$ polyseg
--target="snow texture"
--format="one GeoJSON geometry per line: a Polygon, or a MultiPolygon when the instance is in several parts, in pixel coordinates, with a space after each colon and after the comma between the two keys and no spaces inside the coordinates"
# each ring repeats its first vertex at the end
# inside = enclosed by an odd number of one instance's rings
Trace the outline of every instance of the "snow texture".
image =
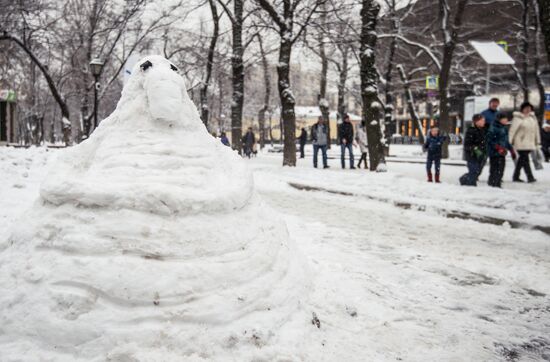
{"type": "Polygon", "coordinates": [[[325,98],[321,98],[319,101],[319,106],[322,107],[329,108],[330,105],[329,104],[328,100],[325,98]]]}
{"type": "Polygon", "coordinates": [[[364,56],[368,57],[372,57],[374,54],[374,50],[373,52],[372,48],[367,48],[363,53],[364,56]]]}
{"type": "MultiPolygon", "coordinates": [[[[309,269],[307,296],[300,300],[301,310],[269,332],[262,328],[264,321],[250,322],[244,331],[234,322],[211,325],[207,323],[184,323],[176,318],[156,334],[143,333],[158,321],[145,319],[119,324],[108,322],[108,328],[125,332],[126,340],[116,342],[121,346],[107,353],[100,348],[92,358],[60,353],[45,354],[42,350],[55,347],[40,342],[41,354],[28,336],[24,339],[29,349],[16,348],[14,328],[25,330],[28,317],[4,323],[14,307],[5,308],[5,300],[21,300],[33,288],[7,287],[14,277],[4,268],[0,272],[0,361],[77,361],[94,359],[100,361],[295,361],[546,361],[550,353],[549,325],[550,285],[547,280],[550,267],[550,167],[534,172],[538,182],[534,184],[511,183],[513,162],[507,161],[503,190],[487,187],[487,166],[482,174],[477,188],[467,188],[458,186],[458,177],[465,172],[461,146],[449,145],[451,159],[442,164],[442,184],[427,183],[425,179],[425,155],[419,145],[391,145],[386,174],[339,168],[340,148],[329,149],[329,164],[334,167],[327,170],[312,168],[312,147],[307,145],[305,159],[299,159],[296,168],[281,167],[281,154],[266,152],[249,161],[253,169],[255,189],[264,201],[281,214],[309,269]],[[511,220],[502,224],[483,223],[457,215],[451,218],[443,216],[455,210],[483,217],[511,220]],[[328,191],[306,191],[290,187],[292,182],[328,191]],[[211,343],[203,352],[193,343],[210,337],[211,343]],[[546,232],[533,229],[535,225],[546,228],[546,232]]],[[[8,226],[35,201],[46,170],[56,156],[67,151],[41,148],[21,149],[0,146],[0,244],[6,242],[8,226]]],[[[98,296],[99,308],[114,308],[98,296]]],[[[91,263],[91,256],[77,261],[91,263]]],[[[207,147],[206,151],[216,154],[216,148],[207,147]]],[[[27,256],[13,255],[25,262],[27,256]]],[[[74,352],[84,347],[75,343],[74,352]]],[[[58,330],[50,328],[49,333],[58,334],[58,330]]],[[[138,307],[136,318],[143,318],[138,307]]]]}
{"type": "Polygon", "coordinates": [[[223,360],[222,356],[253,356],[266,359],[297,358],[283,346],[292,347],[295,335],[278,335],[280,327],[297,319],[306,321],[311,312],[301,310],[302,299],[307,297],[308,276],[306,266],[289,237],[286,225],[277,214],[264,204],[255,190],[251,172],[237,154],[208,134],[186,92],[184,80],[170,68],[170,62],[159,56],[150,56],[137,63],[115,110],[84,143],[61,152],[42,183],[38,200],[15,224],[8,238],[0,239],[0,360],[98,360],[158,361],[183,360],[223,360]],[[153,65],[145,70],[138,66],[147,60],[153,65]]]}
{"type": "Polygon", "coordinates": [[[370,85],[370,86],[365,87],[364,91],[367,93],[375,93],[377,92],[377,88],[374,86],[370,85]]]}

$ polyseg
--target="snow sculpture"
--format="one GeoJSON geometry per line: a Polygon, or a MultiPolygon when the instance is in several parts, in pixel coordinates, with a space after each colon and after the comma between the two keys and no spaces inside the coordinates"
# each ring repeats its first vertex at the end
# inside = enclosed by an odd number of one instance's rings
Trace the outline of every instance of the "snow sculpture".
{"type": "Polygon", "coordinates": [[[262,347],[264,352],[281,341],[277,329],[300,311],[306,280],[303,264],[289,239],[285,224],[264,204],[254,191],[252,176],[245,164],[235,153],[208,134],[187,94],[184,81],[173,64],[159,56],[150,56],[138,62],[113,114],[104,120],[88,140],[62,153],[41,187],[39,200],[15,229],[10,239],[0,246],[0,347],[4,360],[31,357],[41,360],[144,360],[223,359],[224,355],[238,356],[240,350],[262,347]]]}

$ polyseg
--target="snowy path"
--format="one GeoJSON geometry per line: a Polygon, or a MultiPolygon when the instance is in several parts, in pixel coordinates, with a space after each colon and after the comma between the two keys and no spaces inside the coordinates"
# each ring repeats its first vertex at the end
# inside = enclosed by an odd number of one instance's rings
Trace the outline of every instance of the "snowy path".
{"type": "MultiPolygon", "coordinates": [[[[389,204],[364,198],[311,191],[300,191],[288,186],[288,182],[311,183],[333,189],[354,192],[359,185],[356,178],[367,177],[369,182],[361,186],[362,192],[383,194],[391,199],[391,192],[383,193],[382,189],[394,189],[400,186],[398,182],[391,186],[375,179],[405,178],[404,174],[354,174],[349,170],[308,170],[308,159],[295,170],[279,169],[270,157],[265,156],[251,161],[256,171],[256,181],[264,198],[286,215],[292,234],[298,235],[305,254],[309,256],[316,278],[314,310],[323,324],[316,343],[323,343],[328,360],[489,360],[518,357],[536,360],[550,357],[550,237],[539,231],[521,230],[457,219],[445,219],[439,215],[398,208],[389,204]],[[356,317],[350,316],[350,310],[357,313],[356,317]]],[[[517,199],[515,205],[537,203],[541,197],[547,201],[547,194],[541,193],[526,200],[517,199]]],[[[452,185],[438,185],[456,201],[467,203],[467,197],[458,201],[452,185]]],[[[400,189],[400,196],[420,202],[419,198],[407,193],[407,187],[400,189]]],[[[473,194],[493,192],[488,187],[484,191],[474,190],[473,194]]],[[[526,196],[520,191],[509,198],[526,196]]],[[[425,191],[419,182],[416,193],[425,191]]],[[[314,341],[310,355],[315,354],[314,341]]],[[[424,192],[423,201],[430,201],[424,192]]]]}
{"type": "MultiPolygon", "coordinates": [[[[313,170],[310,159],[302,160],[297,168],[280,168],[280,155],[264,155],[250,161],[258,190],[267,203],[284,215],[291,235],[308,261],[313,283],[308,304],[303,308],[317,315],[321,324],[320,328],[310,325],[309,333],[296,335],[297,325],[283,326],[280,332],[287,340],[296,336],[302,361],[429,361],[550,360],[550,236],[539,231],[446,218],[429,208],[425,211],[395,207],[392,203],[398,201],[468,210],[482,215],[512,217],[531,224],[548,225],[550,202],[550,170],[536,173],[539,183],[535,185],[518,185],[506,183],[504,190],[494,190],[484,185],[485,173],[480,188],[466,189],[453,184],[431,185],[425,184],[422,164],[394,164],[386,174],[337,169],[335,160],[330,170],[313,170]],[[289,181],[366,196],[348,196],[315,191],[301,191],[290,186],[289,181]],[[380,202],[379,197],[392,202],[380,202]]],[[[38,186],[43,177],[52,152],[41,150],[18,150],[2,148],[0,152],[0,244],[5,243],[7,230],[21,212],[29,207],[38,195],[38,186]]],[[[443,181],[452,182],[465,170],[458,167],[443,168],[443,181]]]]}

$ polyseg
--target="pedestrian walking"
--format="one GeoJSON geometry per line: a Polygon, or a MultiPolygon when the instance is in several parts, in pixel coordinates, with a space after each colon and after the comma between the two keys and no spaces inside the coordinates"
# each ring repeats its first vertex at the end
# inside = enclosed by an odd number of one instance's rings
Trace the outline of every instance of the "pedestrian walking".
{"type": "Polygon", "coordinates": [[[467,162],[468,172],[459,178],[459,180],[461,185],[468,186],[477,186],[477,181],[481,173],[486,161],[486,126],[484,117],[480,114],[475,114],[472,119],[473,123],[468,129],[465,136],[464,145],[464,154],[467,162]]]}
{"type": "Polygon", "coordinates": [[[313,164],[315,168],[317,168],[318,162],[318,151],[321,150],[323,163],[323,168],[329,168],[328,164],[327,149],[327,142],[328,138],[327,134],[328,130],[327,126],[325,125],[323,117],[320,116],[317,123],[313,126],[311,131],[311,135],[313,146],[313,164]]]}
{"type": "Polygon", "coordinates": [[[249,158],[251,158],[254,146],[256,142],[255,136],[253,132],[251,127],[250,126],[242,139],[242,142],[245,156],[249,158]]]}
{"type": "Polygon", "coordinates": [[[305,151],[304,153],[306,143],[307,141],[307,132],[304,127],[301,130],[301,133],[299,137],[300,154],[300,158],[305,158],[305,151]]]}
{"type": "Polygon", "coordinates": [[[531,151],[539,149],[541,144],[540,134],[538,122],[533,112],[533,106],[528,102],[524,102],[520,108],[520,112],[514,112],[513,119],[509,134],[510,142],[519,155],[517,164],[514,171],[513,178],[513,182],[525,182],[520,177],[521,170],[523,169],[526,174],[528,183],[537,182],[533,175],[530,165],[529,155],[531,151]]]}
{"type": "Polygon", "coordinates": [[[226,146],[230,147],[230,142],[225,132],[222,132],[220,138],[222,144],[226,146]]]}
{"type": "Polygon", "coordinates": [[[487,151],[490,162],[489,176],[488,181],[489,186],[500,188],[502,187],[502,179],[504,174],[506,157],[509,150],[514,161],[516,158],[516,153],[509,141],[507,125],[508,126],[509,122],[508,118],[505,114],[499,113],[493,123],[489,128],[487,135],[487,151]]]}
{"type": "Polygon", "coordinates": [[[440,134],[440,129],[436,126],[431,128],[428,136],[423,146],[424,151],[427,152],[426,170],[427,170],[427,182],[433,182],[432,168],[432,164],[434,164],[435,170],[435,182],[440,184],[440,169],[442,154],[442,147],[444,142],[446,141],[447,137],[440,134]]]}
{"type": "Polygon", "coordinates": [[[339,132],[341,151],[341,165],[344,170],[345,166],[345,153],[346,149],[348,150],[350,162],[350,169],[355,169],[354,162],[353,148],[354,132],[353,123],[352,125],[351,120],[348,114],[345,114],[344,119],[342,123],[339,128],[339,132]]]}
{"type": "Polygon", "coordinates": [[[357,132],[356,140],[359,146],[361,154],[361,157],[358,163],[357,168],[361,168],[361,165],[364,161],[364,168],[367,169],[368,167],[367,161],[368,143],[367,134],[365,130],[366,126],[366,124],[363,120],[360,127],[358,127],[357,132]]]}
{"type": "Polygon", "coordinates": [[[481,114],[485,119],[486,124],[488,129],[494,122],[496,119],[497,114],[499,113],[498,108],[500,104],[500,102],[498,98],[491,98],[489,102],[489,108],[483,111],[481,114]]]}

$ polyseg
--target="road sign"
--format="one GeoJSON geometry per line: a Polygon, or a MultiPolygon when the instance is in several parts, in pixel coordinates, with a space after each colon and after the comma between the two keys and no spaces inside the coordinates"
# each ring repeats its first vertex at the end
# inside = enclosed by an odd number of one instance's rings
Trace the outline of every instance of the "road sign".
{"type": "Polygon", "coordinates": [[[16,94],[14,90],[2,89],[0,89],[0,101],[9,102],[15,102],[16,100],[16,94]]]}
{"type": "Polygon", "coordinates": [[[508,52],[508,42],[504,41],[498,41],[497,44],[498,45],[506,52],[508,52]]]}
{"type": "Polygon", "coordinates": [[[438,90],[439,88],[439,77],[437,76],[427,76],[426,79],[426,89],[429,90],[438,90]]]}
{"type": "Polygon", "coordinates": [[[549,121],[550,121],[550,93],[545,93],[545,119],[549,121]]]}

